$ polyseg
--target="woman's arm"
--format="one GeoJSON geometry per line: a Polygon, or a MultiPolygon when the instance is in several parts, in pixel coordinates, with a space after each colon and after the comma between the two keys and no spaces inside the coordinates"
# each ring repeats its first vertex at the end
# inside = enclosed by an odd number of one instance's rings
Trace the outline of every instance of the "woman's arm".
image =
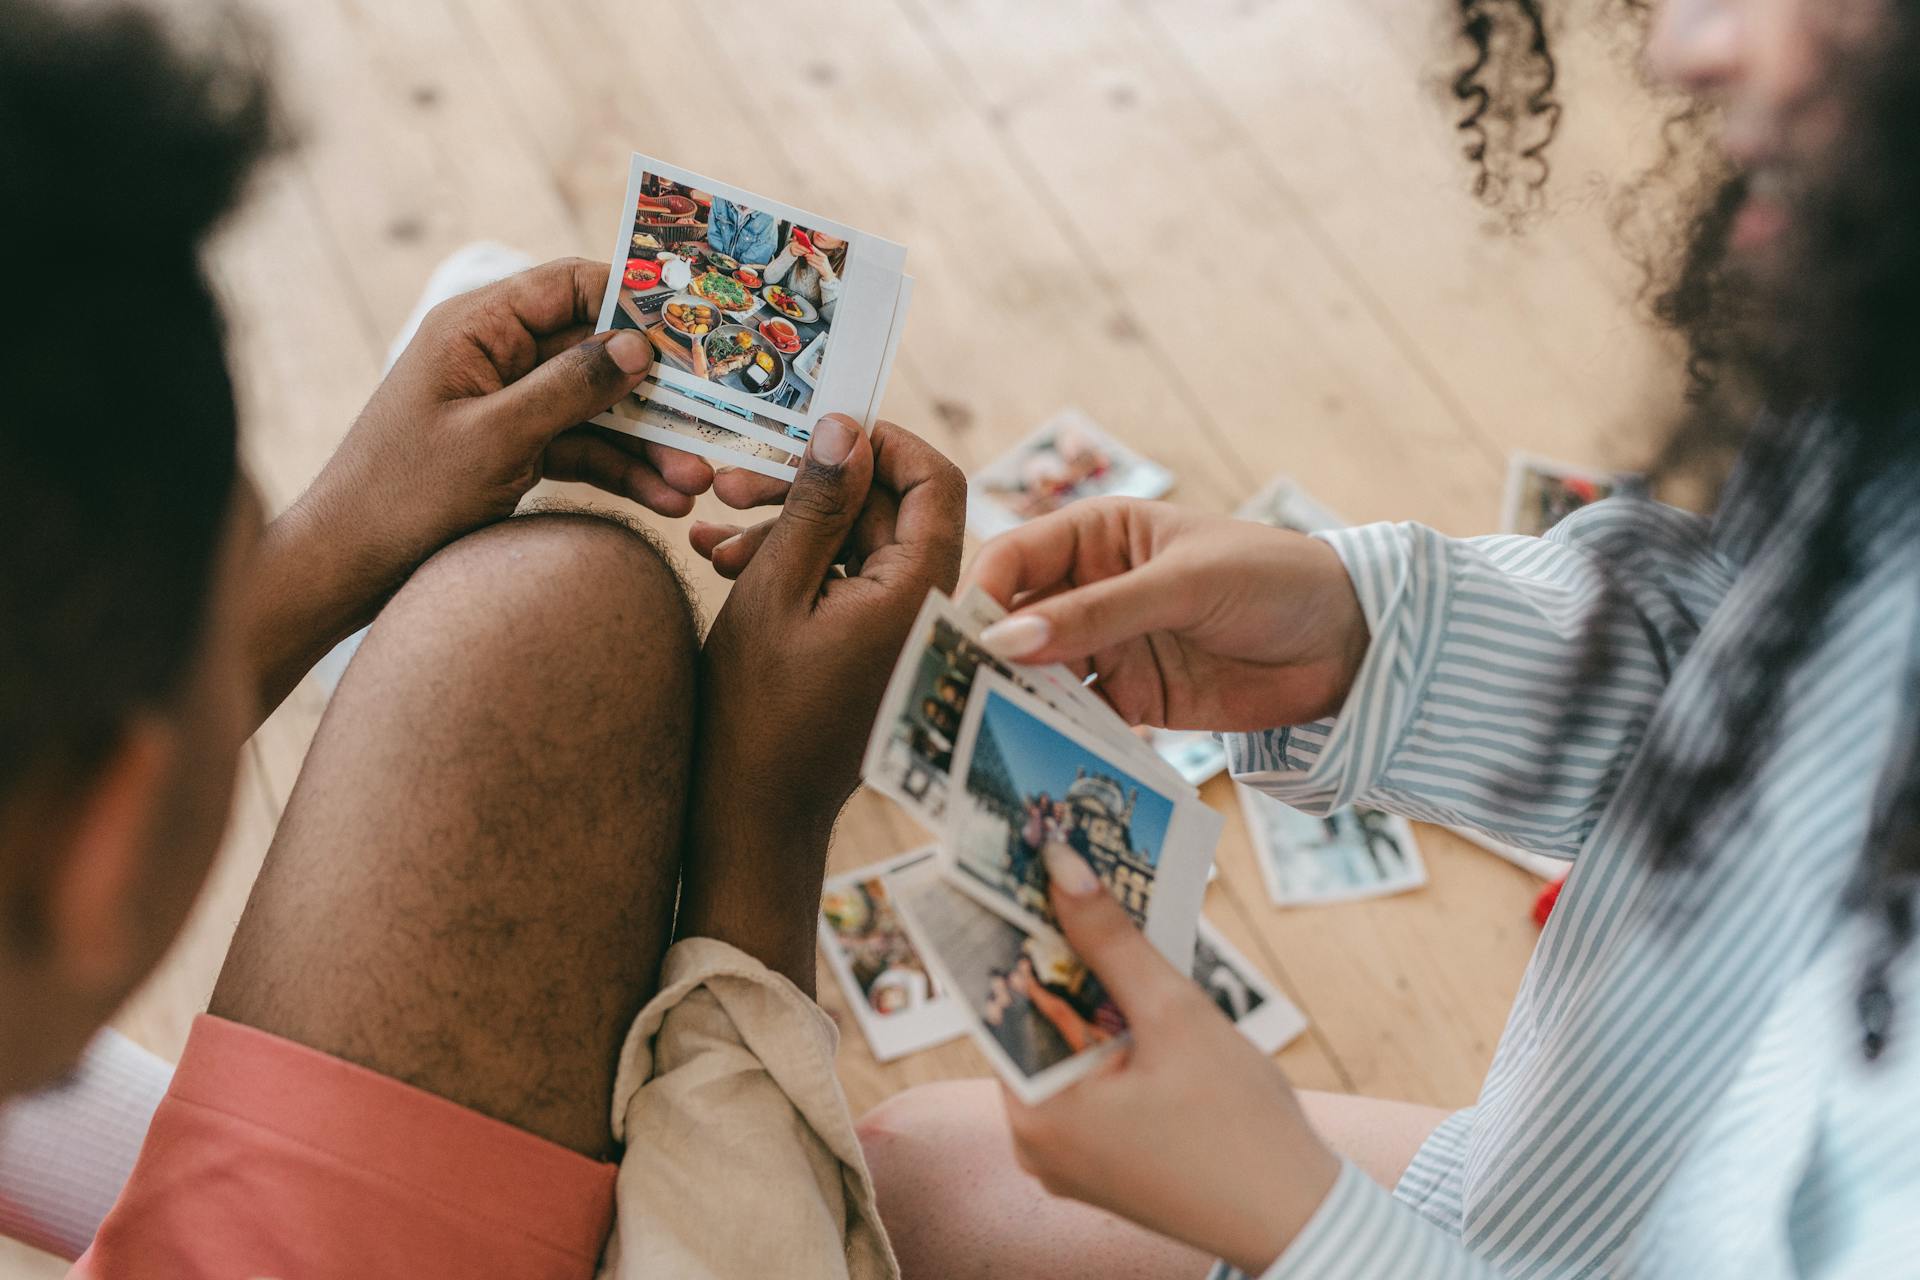
{"type": "Polygon", "coordinates": [[[775,254],[762,273],[763,283],[774,284],[784,282],[797,260],[796,251],[790,242],[775,254]]]}
{"type": "Polygon", "coordinates": [[[1704,519],[1644,500],[1615,500],[1577,513],[1543,539],[1507,535],[1455,541],[1419,525],[1375,525],[1321,535],[1338,552],[1352,580],[1374,639],[1340,713],[1317,723],[1229,737],[1228,748],[1235,777],[1296,806],[1320,814],[1356,802],[1427,821],[1474,827],[1520,847],[1567,857],[1577,851],[1641,741],[1670,675],[1732,583],[1732,567],[1712,548],[1704,519]],[[1593,636],[1603,637],[1605,662],[1590,668],[1587,655],[1593,636]]]}

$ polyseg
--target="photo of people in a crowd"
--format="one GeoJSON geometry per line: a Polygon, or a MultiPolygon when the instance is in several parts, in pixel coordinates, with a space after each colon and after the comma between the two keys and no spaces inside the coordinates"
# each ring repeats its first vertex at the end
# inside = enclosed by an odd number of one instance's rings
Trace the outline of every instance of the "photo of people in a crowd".
{"type": "Polygon", "coordinates": [[[1014,924],[973,901],[936,876],[922,875],[902,879],[897,887],[916,931],[939,960],[960,999],[984,1028],[993,1049],[1015,1067],[1020,1078],[1031,1081],[1089,1051],[1100,1052],[1113,1045],[1126,1028],[1124,1018],[1095,978],[1058,939],[1031,936],[1014,924]]]}
{"type": "Polygon", "coordinates": [[[1085,861],[1139,925],[1146,926],[1158,859],[1174,814],[1174,802],[1114,764],[1109,758],[1013,700],[1003,683],[989,680],[978,696],[985,698],[961,789],[966,803],[948,827],[954,866],[965,888],[986,895],[983,900],[1020,921],[1055,928],[1043,855],[1048,846],[1063,845],[1085,861]]]}

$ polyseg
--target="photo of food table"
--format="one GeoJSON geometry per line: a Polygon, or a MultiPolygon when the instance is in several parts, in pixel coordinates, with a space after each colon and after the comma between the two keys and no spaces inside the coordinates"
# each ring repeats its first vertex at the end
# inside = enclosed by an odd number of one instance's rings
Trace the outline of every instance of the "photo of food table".
{"type": "MultiPolygon", "coordinates": [[[[761,269],[715,249],[709,242],[710,205],[701,193],[642,195],[636,214],[615,324],[645,332],[668,367],[783,409],[804,413],[818,379],[830,326],[820,307],[781,283],[767,283],[761,269]]],[[[804,229],[786,226],[787,243],[807,252],[813,251],[804,229]]]]}

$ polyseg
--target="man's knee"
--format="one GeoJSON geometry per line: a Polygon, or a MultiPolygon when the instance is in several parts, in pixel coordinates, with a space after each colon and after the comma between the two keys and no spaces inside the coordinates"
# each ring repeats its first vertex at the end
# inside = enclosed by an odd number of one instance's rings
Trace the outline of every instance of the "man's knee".
{"type": "Polygon", "coordinates": [[[377,654],[412,667],[450,662],[477,680],[491,698],[511,699],[521,693],[601,704],[631,696],[641,707],[690,698],[699,640],[698,618],[690,594],[667,552],[648,533],[611,518],[583,511],[546,511],[510,519],[461,538],[426,561],[383,611],[365,647],[369,661],[377,654]]]}

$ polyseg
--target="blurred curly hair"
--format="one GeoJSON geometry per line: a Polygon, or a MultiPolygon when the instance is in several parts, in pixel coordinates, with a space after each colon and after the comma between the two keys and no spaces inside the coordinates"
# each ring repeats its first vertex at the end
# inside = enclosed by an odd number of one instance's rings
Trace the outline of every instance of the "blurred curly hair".
{"type": "MultiPolygon", "coordinates": [[[[1847,126],[1813,169],[1796,176],[1794,218],[1783,249],[1784,268],[1757,279],[1729,251],[1730,234],[1750,178],[1712,149],[1715,115],[1710,104],[1687,104],[1666,123],[1662,162],[1627,185],[1613,213],[1613,226],[1647,272],[1646,300],[1654,317],[1678,336],[1686,352],[1687,392],[1650,474],[1655,482],[1685,474],[1718,486],[1737,462],[1743,472],[1741,500],[1783,512],[1805,487],[1810,467],[1827,473],[1835,496],[1808,526],[1777,533],[1800,540],[1793,567],[1741,653],[1719,670],[1719,753],[1705,762],[1673,767],[1657,804],[1653,861],[1666,872],[1684,872],[1713,855],[1702,835],[1733,800],[1737,784],[1777,747],[1785,685],[1831,631],[1835,607],[1867,567],[1859,497],[1871,484],[1902,484],[1920,509],[1920,359],[1920,112],[1920,0],[1889,0],[1882,30],[1868,48],[1829,48],[1823,84],[1839,86],[1847,126]]],[[[1549,149],[1563,118],[1551,12],[1543,0],[1454,0],[1466,57],[1450,83],[1475,197],[1519,220],[1539,211],[1551,173],[1549,149]]],[[[1920,867],[1920,651],[1902,673],[1910,707],[1850,893],[1850,905],[1880,922],[1883,942],[1859,985],[1858,1007],[1864,1053],[1877,1058],[1888,1041],[1894,1013],[1889,968],[1914,938],[1920,867]]],[[[1601,19],[1644,26],[1649,0],[1601,0],[1601,19]]],[[[1597,627],[1590,637],[1583,678],[1602,678],[1612,659],[1597,627]]]]}

